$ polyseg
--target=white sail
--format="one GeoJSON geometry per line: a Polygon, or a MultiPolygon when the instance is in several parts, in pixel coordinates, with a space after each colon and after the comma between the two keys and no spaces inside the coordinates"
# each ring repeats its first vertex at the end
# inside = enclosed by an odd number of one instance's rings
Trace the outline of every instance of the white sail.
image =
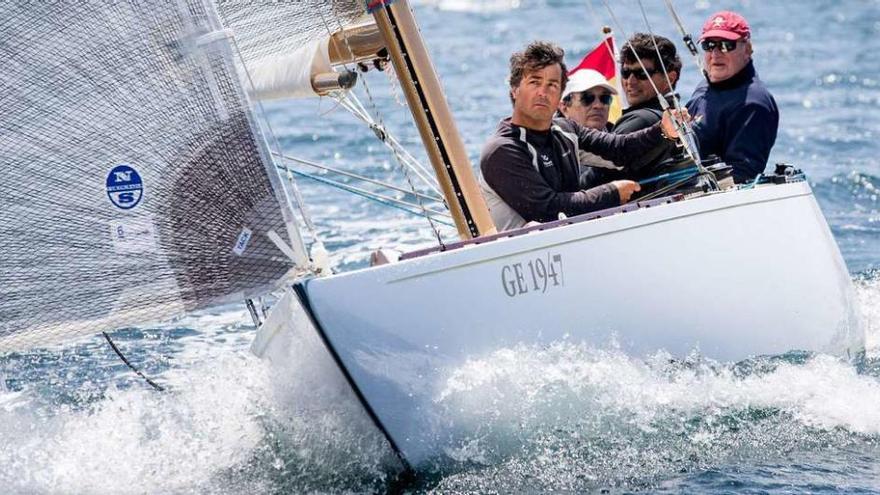
{"type": "Polygon", "coordinates": [[[296,266],[269,237],[272,232],[291,241],[294,256],[301,266],[307,259],[278,174],[256,129],[229,42],[210,3],[192,0],[175,2],[0,2],[0,67],[0,99],[0,266],[0,351],[51,342],[67,337],[166,317],[264,292],[296,266]]]}
{"type": "Polygon", "coordinates": [[[233,32],[252,85],[251,96],[258,99],[293,98],[315,97],[319,94],[312,87],[312,76],[332,71],[328,46],[329,39],[333,33],[351,25],[365,14],[364,3],[351,0],[274,2],[217,2],[224,26],[233,32]]]}
{"type": "Polygon", "coordinates": [[[285,98],[304,98],[318,96],[311,83],[313,75],[332,71],[328,49],[329,37],[311,42],[289,54],[275,57],[252,63],[249,69],[250,80],[253,85],[250,95],[254,98],[262,100],[285,98]]]}

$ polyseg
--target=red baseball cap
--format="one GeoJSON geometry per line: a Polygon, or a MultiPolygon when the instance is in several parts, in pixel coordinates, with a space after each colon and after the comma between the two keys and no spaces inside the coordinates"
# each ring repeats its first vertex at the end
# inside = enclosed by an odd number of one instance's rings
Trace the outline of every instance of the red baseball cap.
{"type": "Polygon", "coordinates": [[[700,41],[710,38],[719,38],[729,40],[736,40],[750,37],[750,27],[747,21],[740,15],[731,11],[721,11],[711,16],[703,26],[700,41]]]}

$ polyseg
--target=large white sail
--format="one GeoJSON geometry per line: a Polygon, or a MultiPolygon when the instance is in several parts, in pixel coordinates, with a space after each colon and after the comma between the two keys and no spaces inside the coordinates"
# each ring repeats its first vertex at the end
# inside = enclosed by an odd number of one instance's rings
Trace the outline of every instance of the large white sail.
{"type": "Polygon", "coordinates": [[[291,239],[298,263],[306,261],[294,218],[263,139],[259,137],[233,57],[234,51],[211,4],[201,0],[128,2],[0,2],[0,294],[0,351],[47,343],[67,337],[157,319],[264,292],[296,266],[269,237],[291,239]]]}

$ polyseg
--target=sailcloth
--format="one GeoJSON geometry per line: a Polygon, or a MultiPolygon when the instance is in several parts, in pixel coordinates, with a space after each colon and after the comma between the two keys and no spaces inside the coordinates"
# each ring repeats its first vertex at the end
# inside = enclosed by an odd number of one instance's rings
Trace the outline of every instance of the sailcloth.
{"type": "Polygon", "coordinates": [[[609,31],[605,35],[603,39],[592,51],[587,54],[575,68],[569,71],[568,75],[571,76],[578,71],[588,69],[595,70],[604,76],[609,82],[613,86],[618,88],[618,94],[613,97],[609,114],[608,120],[613,124],[620,118],[622,111],[621,99],[619,95],[623,93],[620,87],[621,80],[619,76],[619,68],[615,57],[616,49],[613,37],[613,33],[609,31]]]}
{"type": "MultiPolygon", "coordinates": [[[[145,0],[126,2],[0,2],[0,108],[0,352],[53,342],[66,338],[164,318],[262,293],[306,261],[295,219],[267,147],[257,129],[245,91],[246,80],[237,69],[231,32],[208,0],[145,0]],[[292,260],[279,245],[278,238],[292,244],[292,260]]],[[[286,6],[364,9],[355,2],[224,2],[227,17],[246,35],[258,36],[258,21],[271,11],[235,9],[238,4],[273,6],[276,14],[286,6]]],[[[311,31],[293,31],[262,52],[246,36],[240,41],[246,60],[254,60],[292,44],[310,40],[320,29],[315,11],[311,31]]]]}
{"type": "Polygon", "coordinates": [[[317,96],[311,85],[311,76],[332,71],[328,49],[329,38],[335,32],[352,25],[363,19],[366,7],[362,0],[297,0],[293,1],[217,1],[216,5],[223,25],[234,34],[238,51],[248,71],[249,92],[255,99],[304,98],[317,96]]]}

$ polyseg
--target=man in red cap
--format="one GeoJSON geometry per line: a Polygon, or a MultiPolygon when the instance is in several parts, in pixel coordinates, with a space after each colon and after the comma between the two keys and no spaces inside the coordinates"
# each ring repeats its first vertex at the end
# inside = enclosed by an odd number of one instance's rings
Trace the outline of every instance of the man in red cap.
{"type": "Polygon", "coordinates": [[[751,31],[748,22],[736,12],[722,11],[711,16],[704,25],[700,39],[708,81],[703,81],[696,89],[687,107],[694,119],[694,129],[697,136],[701,156],[716,155],[733,168],[735,182],[748,182],[764,171],[777,135],[779,116],[778,108],[774,99],[756,73],[752,59],[751,31]]]}

